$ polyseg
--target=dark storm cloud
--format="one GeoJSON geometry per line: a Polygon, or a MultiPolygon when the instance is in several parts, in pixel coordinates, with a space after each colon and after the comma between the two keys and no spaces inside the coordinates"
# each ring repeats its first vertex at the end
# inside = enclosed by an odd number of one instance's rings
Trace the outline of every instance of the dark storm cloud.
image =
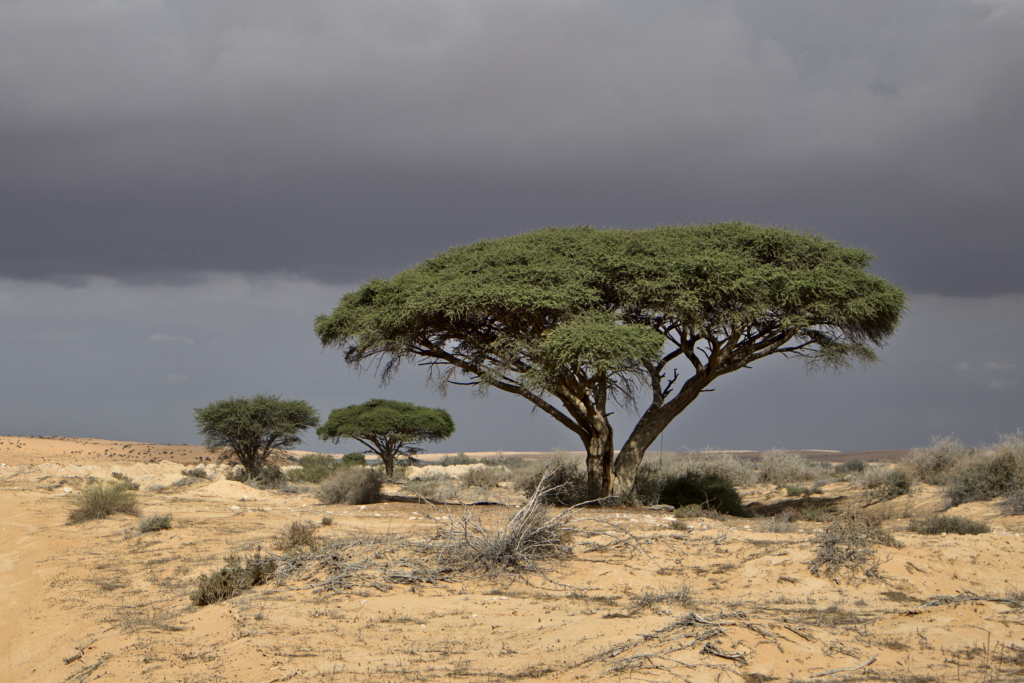
{"type": "Polygon", "coordinates": [[[391,273],[455,244],[549,225],[581,222],[629,227],[738,218],[815,230],[883,256],[876,270],[913,291],[977,296],[1024,291],[1017,256],[1024,251],[1024,133],[1024,11],[1014,2],[829,3],[778,2],[759,10],[747,4],[574,2],[550,3],[107,2],[35,0],[0,4],[0,214],[4,235],[0,275],[25,279],[65,279],[100,274],[126,280],[186,281],[202,271],[289,272],[336,283],[391,273]]]}

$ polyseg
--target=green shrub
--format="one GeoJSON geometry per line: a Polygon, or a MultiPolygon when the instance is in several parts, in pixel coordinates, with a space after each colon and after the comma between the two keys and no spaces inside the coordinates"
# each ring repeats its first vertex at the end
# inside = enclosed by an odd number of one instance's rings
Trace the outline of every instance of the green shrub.
{"type": "Polygon", "coordinates": [[[707,509],[734,516],[745,517],[750,515],[742,507],[741,496],[730,482],[723,478],[712,475],[687,474],[670,478],[666,483],[661,493],[660,502],[679,508],[691,505],[699,505],[707,509]]]}
{"type": "Polygon", "coordinates": [[[237,556],[225,557],[226,566],[212,574],[199,576],[197,589],[190,594],[190,599],[193,605],[198,606],[210,605],[236,596],[255,586],[264,584],[270,580],[277,568],[276,561],[272,558],[262,556],[258,553],[253,556],[245,558],[245,563],[237,556]]]}
{"type": "Polygon", "coordinates": [[[788,483],[814,480],[820,472],[820,468],[816,468],[808,459],[799,454],[776,450],[762,454],[759,471],[760,481],[778,486],[783,486],[788,483]]]}
{"type": "Polygon", "coordinates": [[[344,455],[341,460],[343,466],[347,467],[360,466],[366,466],[367,463],[366,456],[363,452],[353,452],[344,455]]]}
{"type": "Polygon", "coordinates": [[[353,467],[339,470],[331,477],[323,482],[318,489],[317,496],[322,503],[329,504],[344,504],[348,505],[369,504],[379,502],[384,478],[382,473],[370,468],[353,467]]]}
{"type": "Polygon", "coordinates": [[[964,517],[953,515],[936,515],[917,520],[911,524],[911,530],[920,534],[938,535],[946,533],[962,535],[974,535],[991,532],[989,524],[974,521],[964,517]]]}
{"type": "Polygon", "coordinates": [[[138,527],[140,533],[154,532],[171,528],[171,523],[172,515],[169,513],[161,515],[153,515],[140,520],[138,527]]]}
{"type": "Polygon", "coordinates": [[[514,485],[518,490],[531,498],[543,481],[543,490],[540,502],[546,505],[572,506],[587,501],[587,478],[586,473],[580,461],[565,455],[556,455],[555,457],[537,462],[531,467],[515,472],[514,485]]]}
{"type": "Polygon", "coordinates": [[[136,493],[128,487],[121,481],[112,484],[100,482],[91,484],[75,497],[73,509],[69,513],[67,524],[74,524],[93,519],[102,519],[115,514],[126,514],[136,516],[140,514],[136,493]]]}
{"type": "Polygon", "coordinates": [[[832,471],[832,475],[837,479],[845,477],[847,475],[859,473],[864,471],[867,465],[862,459],[854,459],[836,466],[832,471]]]}
{"type": "Polygon", "coordinates": [[[442,458],[439,464],[442,466],[464,465],[471,464],[478,464],[483,462],[482,460],[468,456],[464,453],[459,453],[455,455],[447,455],[442,458]]]}
{"type": "Polygon", "coordinates": [[[195,468],[181,470],[181,474],[186,477],[204,479],[208,480],[211,478],[204,468],[200,467],[193,467],[195,468]]]}
{"type": "Polygon", "coordinates": [[[330,455],[317,453],[302,456],[298,461],[299,467],[288,471],[288,478],[293,482],[321,483],[344,465],[330,455]]]}

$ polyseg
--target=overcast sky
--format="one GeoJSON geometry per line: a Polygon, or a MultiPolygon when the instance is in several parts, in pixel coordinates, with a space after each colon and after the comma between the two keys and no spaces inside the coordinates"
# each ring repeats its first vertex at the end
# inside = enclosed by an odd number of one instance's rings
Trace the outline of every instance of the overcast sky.
{"type": "Polygon", "coordinates": [[[672,424],[663,447],[885,449],[926,445],[933,436],[953,434],[972,445],[1024,427],[1024,49],[1024,0],[821,3],[553,1],[541,2],[338,2],[239,0],[0,0],[0,434],[63,435],[198,444],[191,410],[217,398],[263,392],[308,399],[324,412],[378,395],[446,407],[457,422],[450,450],[580,448],[572,434],[519,399],[455,388],[441,400],[411,367],[386,389],[346,368],[339,352],[319,349],[311,320],[368,277],[385,277],[457,244],[556,225],[641,228],[737,219],[814,231],[878,255],[873,270],[909,292],[911,311],[879,364],[838,377],[805,374],[798,362],[769,361],[721,382],[672,424]]]}

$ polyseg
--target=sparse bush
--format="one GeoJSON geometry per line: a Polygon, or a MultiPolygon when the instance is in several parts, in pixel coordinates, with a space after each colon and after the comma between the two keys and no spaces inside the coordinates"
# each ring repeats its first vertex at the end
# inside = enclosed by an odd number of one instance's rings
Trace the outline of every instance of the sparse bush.
{"type": "Polygon", "coordinates": [[[321,526],[329,526],[333,525],[333,517],[328,515],[324,515],[321,520],[321,526]]]}
{"type": "Polygon", "coordinates": [[[915,520],[911,525],[911,531],[921,534],[936,535],[948,533],[962,535],[976,535],[991,532],[989,524],[972,520],[961,516],[951,515],[933,515],[920,520],[915,520]]]}
{"type": "Polygon", "coordinates": [[[676,518],[681,519],[693,518],[701,516],[706,512],[705,508],[699,504],[688,504],[676,508],[673,513],[676,518]]]}
{"type": "Polygon", "coordinates": [[[688,606],[693,604],[693,599],[690,587],[685,586],[673,591],[660,590],[646,590],[630,599],[630,615],[635,615],[647,610],[666,604],[680,606],[688,606]]]}
{"type": "Polygon", "coordinates": [[[366,466],[367,462],[365,453],[361,452],[352,452],[344,455],[341,460],[343,466],[347,467],[362,466],[366,466]]]}
{"type": "Polygon", "coordinates": [[[356,467],[348,469],[341,469],[320,485],[317,496],[322,503],[329,504],[342,504],[351,505],[377,503],[380,499],[380,493],[384,480],[381,473],[373,469],[356,467]]]}
{"type": "Polygon", "coordinates": [[[472,513],[471,508],[464,508],[461,517],[448,517],[446,526],[440,529],[433,543],[439,565],[455,571],[481,571],[491,574],[507,572],[539,572],[538,561],[567,556],[572,553],[572,540],[576,530],[570,524],[572,510],[567,510],[553,517],[543,501],[550,498],[552,493],[546,480],[542,478],[525,504],[511,517],[500,520],[495,529],[489,529],[472,513]]]}
{"type": "Polygon", "coordinates": [[[951,507],[978,500],[989,500],[1024,490],[1024,444],[1019,432],[1015,435],[1004,436],[998,444],[982,452],[976,452],[970,461],[963,462],[946,476],[945,491],[951,507]]]}
{"type": "Polygon", "coordinates": [[[258,554],[245,558],[245,563],[237,556],[225,557],[226,566],[212,574],[199,576],[197,589],[190,594],[190,600],[194,606],[203,606],[213,604],[236,596],[255,586],[268,582],[276,570],[277,564],[273,558],[258,554]]]}
{"type": "Polygon", "coordinates": [[[774,516],[770,518],[766,526],[766,531],[770,533],[794,533],[798,528],[797,522],[801,517],[800,512],[794,508],[790,507],[783,510],[774,516]]]}
{"type": "Polygon", "coordinates": [[[310,522],[295,521],[274,538],[274,548],[283,551],[290,551],[302,548],[314,550],[319,546],[319,540],[316,535],[317,526],[310,522]]]}
{"type": "Polygon", "coordinates": [[[302,456],[298,461],[299,467],[288,472],[288,478],[293,482],[320,483],[342,467],[343,463],[338,461],[332,455],[316,453],[302,456]]]}
{"type": "Polygon", "coordinates": [[[211,478],[204,468],[200,467],[195,467],[193,468],[181,470],[181,474],[186,477],[204,479],[208,480],[211,478]]]}
{"type": "Polygon", "coordinates": [[[685,475],[672,477],[666,484],[661,493],[660,501],[678,508],[695,504],[707,509],[734,516],[743,517],[750,515],[742,509],[742,499],[734,487],[728,480],[712,475],[685,474],[685,475]]]}
{"type": "Polygon", "coordinates": [[[140,520],[138,527],[139,533],[146,533],[169,529],[171,528],[172,515],[170,513],[161,515],[159,514],[150,516],[140,520]]]}
{"type": "Polygon", "coordinates": [[[816,495],[822,493],[822,489],[817,485],[810,487],[798,485],[785,485],[787,496],[792,497],[816,495]]]}
{"type": "Polygon", "coordinates": [[[93,519],[102,519],[115,514],[126,514],[136,516],[140,514],[136,493],[127,487],[124,482],[120,481],[112,484],[101,482],[92,483],[74,498],[74,506],[70,512],[66,524],[74,524],[93,519]]]}
{"type": "Polygon", "coordinates": [[[820,468],[816,468],[808,459],[799,454],[776,450],[762,454],[759,472],[759,481],[777,486],[783,486],[788,483],[814,480],[818,476],[820,468]]]}
{"type": "Polygon", "coordinates": [[[878,567],[874,546],[878,544],[894,547],[901,547],[900,543],[890,534],[881,529],[876,521],[866,519],[862,517],[853,516],[844,518],[830,524],[822,535],[815,558],[809,564],[811,573],[816,576],[821,575],[834,579],[844,573],[851,579],[859,572],[863,571],[864,575],[872,580],[881,578],[878,567]]]}
{"type": "Polygon", "coordinates": [[[257,476],[252,477],[247,470],[241,467],[236,467],[225,473],[226,479],[239,482],[254,488],[265,489],[287,489],[289,482],[289,477],[277,464],[268,464],[263,466],[257,476]]]}
{"type": "Polygon", "coordinates": [[[497,457],[485,459],[484,464],[491,466],[502,467],[510,471],[523,469],[529,465],[529,461],[521,457],[508,457],[500,455],[497,457]]]}
{"type": "Polygon", "coordinates": [[[586,473],[580,462],[565,455],[557,455],[550,459],[541,461],[532,467],[515,472],[514,484],[517,490],[532,498],[543,482],[543,504],[569,506],[577,505],[587,500],[587,478],[586,473]]]}
{"type": "Polygon", "coordinates": [[[487,488],[494,487],[510,480],[510,473],[503,468],[491,467],[478,467],[466,471],[458,478],[466,485],[487,488]]]}
{"type": "Polygon", "coordinates": [[[135,482],[128,476],[119,472],[112,472],[111,477],[121,483],[128,490],[135,491],[139,491],[139,484],[135,482]]]}

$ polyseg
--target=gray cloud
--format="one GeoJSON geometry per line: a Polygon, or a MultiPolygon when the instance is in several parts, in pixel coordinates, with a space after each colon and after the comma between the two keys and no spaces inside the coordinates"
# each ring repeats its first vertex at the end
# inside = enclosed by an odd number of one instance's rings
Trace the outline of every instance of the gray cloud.
{"type": "Polygon", "coordinates": [[[42,1],[0,4],[0,197],[5,225],[0,275],[81,283],[96,274],[134,282],[189,284],[208,271],[291,273],[337,284],[388,274],[457,243],[555,224],[585,223],[631,227],[737,218],[811,229],[882,255],[877,271],[914,291],[978,296],[1024,291],[1016,254],[1022,253],[1024,153],[1018,122],[1024,119],[1024,14],[1014,2],[928,2],[827,5],[792,0],[765,7],[719,3],[472,3],[181,2],[144,5],[42,1]]]}

